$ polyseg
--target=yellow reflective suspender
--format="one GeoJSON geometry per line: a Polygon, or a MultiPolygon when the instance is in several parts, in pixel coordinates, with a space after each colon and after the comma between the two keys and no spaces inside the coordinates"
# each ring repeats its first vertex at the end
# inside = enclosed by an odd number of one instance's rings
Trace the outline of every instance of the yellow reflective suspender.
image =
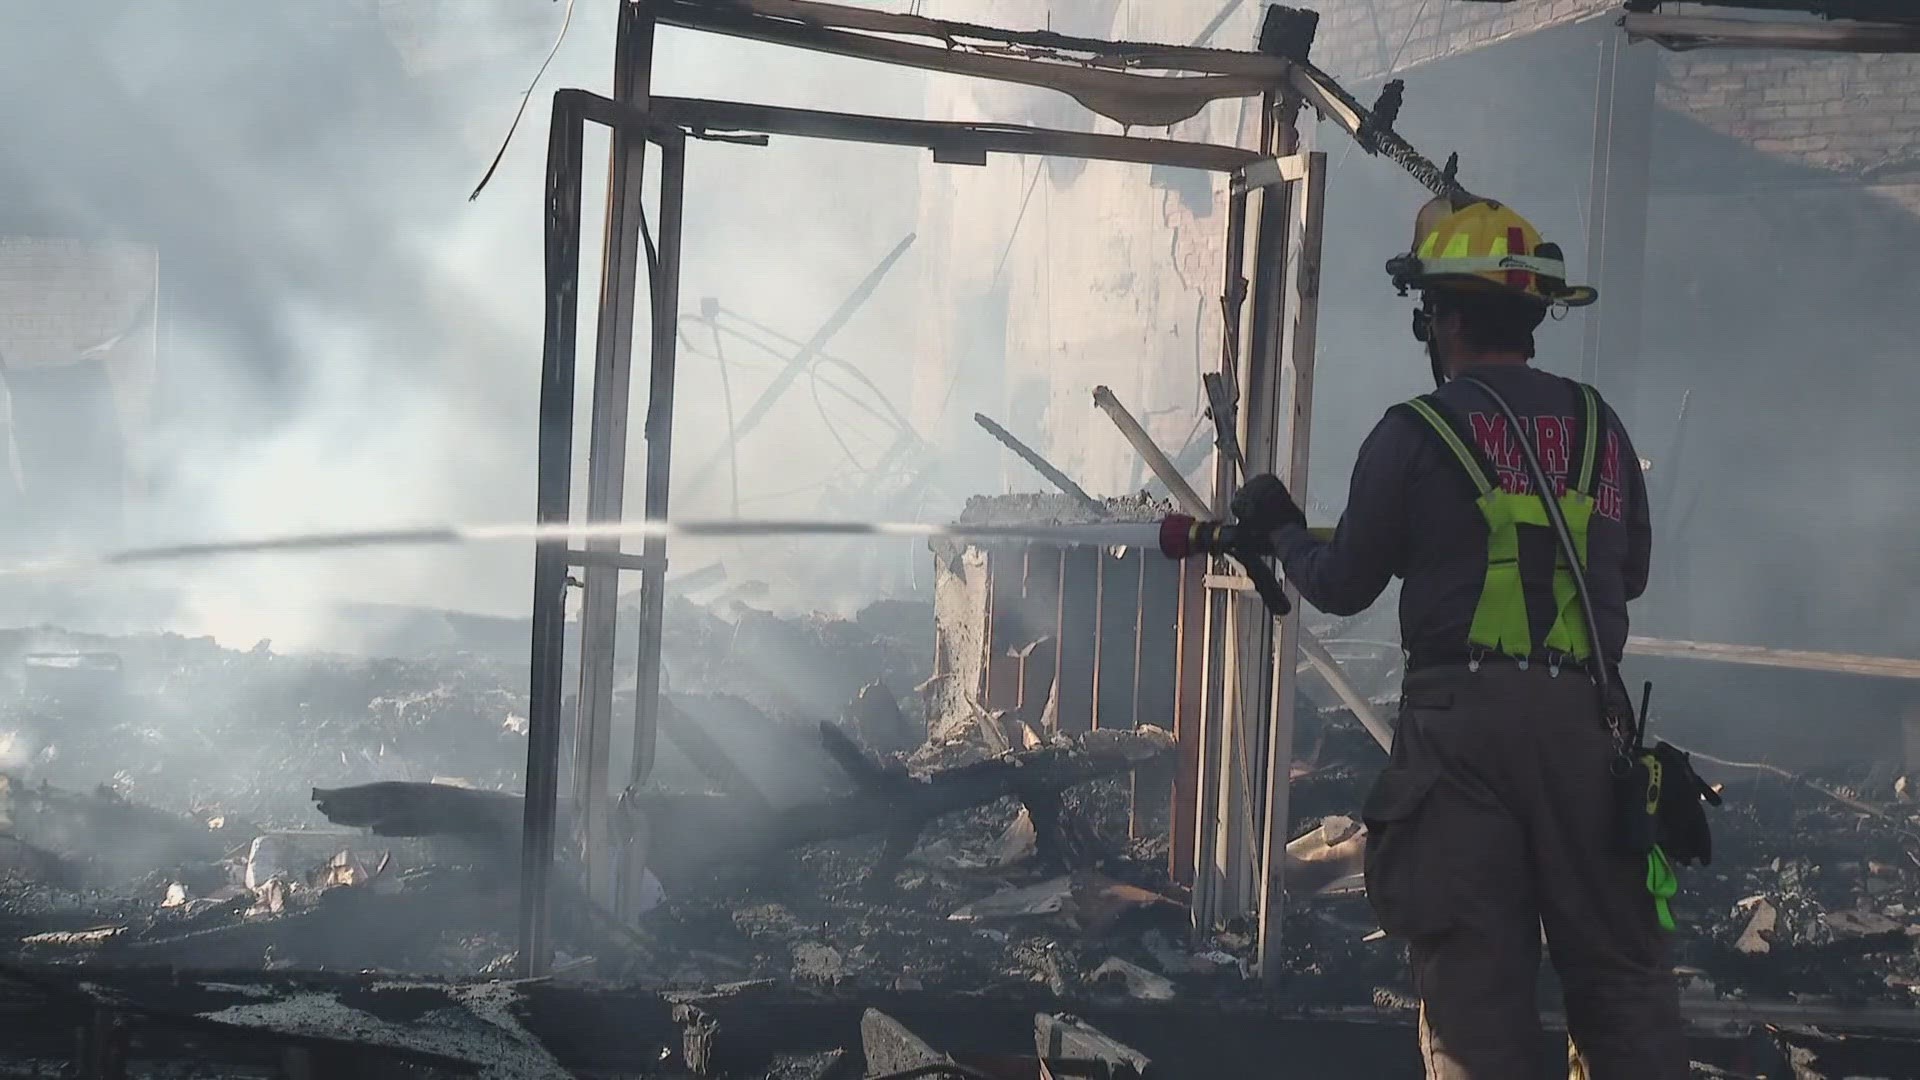
{"type": "MultiPolygon", "coordinates": [[[[1589,564],[1589,527],[1596,505],[1593,493],[1600,422],[1596,394],[1584,384],[1580,388],[1585,409],[1583,454],[1577,484],[1569,482],[1558,500],[1583,571],[1589,564]]],[[[1556,567],[1553,580],[1556,617],[1545,643],[1547,649],[1586,660],[1593,650],[1589,632],[1579,605],[1578,589],[1556,544],[1556,567]]]]}
{"type": "MultiPolygon", "coordinates": [[[[1469,633],[1469,644],[1516,658],[1531,657],[1534,647],[1521,576],[1518,526],[1552,527],[1538,494],[1512,494],[1499,487],[1449,421],[1424,397],[1405,403],[1428,424],[1461,465],[1478,493],[1476,501],[1489,529],[1486,574],[1469,633]]],[[[1580,386],[1585,409],[1583,448],[1576,484],[1570,482],[1559,500],[1583,568],[1587,565],[1589,528],[1595,505],[1593,491],[1600,421],[1597,398],[1590,387],[1580,386]]],[[[1591,654],[1589,635],[1580,612],[1578,592],[1563,555],[1556,555],[1553,583],[1556,617],[1543,645],[1547,649],[1583,660],[1591,654]]]]}

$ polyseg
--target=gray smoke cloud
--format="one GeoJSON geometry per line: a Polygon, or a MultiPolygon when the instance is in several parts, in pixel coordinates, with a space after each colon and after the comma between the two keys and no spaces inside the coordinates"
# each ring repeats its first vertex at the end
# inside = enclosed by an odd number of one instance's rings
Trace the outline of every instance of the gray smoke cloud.
{"type": "MultiPolygon", "coordinates": [[[[476,203],[466,201],[561,24],[565,4],[501,0],[280,5],[92,0],[0,14],[0,80],[10,100],[48,103],[0,117],[0,235],[139,240],[160,250],[159,365],[148,428],[134,451],[149,481],[120,538],[138,540],[439,520],[508,521],[532,518],[542,310],[542,189],[550,92],[569,85],[607,92],[612,74],[614,3],[581,2],[494,181],[476,203]]],[[[707,297],[801,339],[914,223],[914,154],[778,140],[766,149],[696,143],[691,153],[683,301],[691,312],[707,297]]],[[[243,644],[268,635],[283,644],[348,644],[337,606],[350,600],[414,603],[507,614],[526,611],[531,556],[524,544],[237,561],[169,573],[49,586],[19,596],[35,617],[75,622],[169,625],[243,644]]],[[[889,434],[860,407],[879,408],[872,392],[830,371],[824,393],[802,378],[739,453],[741,514],[813,512],[849,471],[846,453],[871,466],[889,434]]],[[[842,109],[920,98],[918,75],[688,34],[661,33],[655,90],[842,109]]],[[[896,401],[904,401],[909,256],[832,345],[896,401]]],[[[601,131],[588,138],[576,461],[583,478],[607,141],[601,131]]],[[[726,424],[719,369],[709,357],[682,351],[676,456],[683,472],[721,447],[726,424]]],[[[63,490],[10,529],[10,550],[26,556],[115,536],[73,527],[91,497],[75,466],[43,469],[63,490]]],[[[777,370],[777,358],[728,340],[730,388],[739,413],[777,370]]],[[[644,467],[645,319],[638,328],[628,503],[637,513],[644,467]]],[[[700,490],[675,491],[677,514],[731,513],[724,467],[700,490]]],[[[750,552],[686,551],[684,566],[722,558],[745,573],[750,552]]],[[[787,599],[814,599],[790,560],[787,599]]],[[[15,411],[47,399],[16,388],[15,411]]],[[[703,329],[688,326],[689,342],[711,351],[703,329]]]]}

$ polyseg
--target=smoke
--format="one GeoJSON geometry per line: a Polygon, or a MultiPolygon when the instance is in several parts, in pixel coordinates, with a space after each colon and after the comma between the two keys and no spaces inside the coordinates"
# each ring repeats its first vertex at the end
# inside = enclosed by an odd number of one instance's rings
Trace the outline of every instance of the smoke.
{"type": "MultiPolygon", "coordinates": [[[[550,92],[569,85],[608,92],[616,4],[583,2],[490,186],[476,203],[466,200],[560,26],[565,6],[509,0],[307,6],[188,2],[121,5],[102,1],[8,14],[0,61],[9,100],[59,100],[60,109],[12,110],[1,120],[0,235],[139,240],[159,249],[159,355],[148,425],[127,437],[140,486],[122,529],[71,527],[87,502],[118,497],[70,461],[34,477],[40,497],[7,537],[13,552],[44,558],[52,547],[422,522],[532,519],[543,299],[542,192],[550,92]]],[[[913,152],[778,141],[764,149],[694,143],[690,156],[683,308],[697,312],[704,297],[802,340],[914,222],[913,152]]],[[[157,622],[238,644],[351,645],[341,605],[368,600],[520,615],[528,606],[532,554],[524,543],[460,549],[252,559],[20,594],[34,617],[117,630],[157,622]]],[[[847,457],[875,463],[890,433],[869,415],[883,395],[903,400],[906,262],[828,347],[874,381],[871,390],[834,371],[800,379],[739,451],[742,514],[818,512],[824,492],[849,490],[847,457]]],[[[919,98],[919,76],[694,35],[661,33],[655,91],[844,109],[919,98]]],[[[587,142],[575,509],[582,513],[607,138],[596,130],[587,142]]],[[[719,371],[711,357],[682,351],[675,456],[681,473],[721,448],[727,426],[719,371]]],[[[627,506],[637,514],[645,463],[646,313],[636,335],[627,506]]],[[[726,341],[735,415],[772,379],[780,357],[726,341]]],[[[724,467],[699,490],[675,491],[676,514],[729,514],[733,504],[724,467]]],[[[806,560],[752,569],[784,581],[786,599],[810,599],[806,560]]],[[[686,550],[686,566],[721,558],[746,572],[751,552],[686,550]]],[[[13,409],[47,400],[16,389],[13,409]]],[[[845,514],[865,509],[857,497],[829,507],[845,514]]]]}

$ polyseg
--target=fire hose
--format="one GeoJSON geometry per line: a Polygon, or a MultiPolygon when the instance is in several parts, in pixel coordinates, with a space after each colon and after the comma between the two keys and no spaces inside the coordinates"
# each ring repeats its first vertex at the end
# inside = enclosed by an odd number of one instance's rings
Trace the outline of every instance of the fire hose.
{"type": "MultiPolygon", "coordinates": [[[[635,521],[544,526],[524,524],[448,524],[292,533],[263,537],[150,545],[0,566],[0,578],[84,572],[251,554],[335,551],[382,547],[450,545],[511,541],[562,543],[597,538],[689,538],[734,539],[779,536],[819,536],[923,539],[1024,540],[1070,545],[1151,549],[1173,559],[1226,554],[1242,564],[1262,601],[1277,618],[1291,610],[1279,581],[1262,557],[1260,540],[1234,524],[1205,521],[1177,514],[1156,522],[1104,522],[1081,524],[946,524],[788,520],[635,521]]],[[[1391,746],[1392,734],[1317,639],[1304,631],[1299,637],[1303,653],[1383,748],[1391,746]]]]}

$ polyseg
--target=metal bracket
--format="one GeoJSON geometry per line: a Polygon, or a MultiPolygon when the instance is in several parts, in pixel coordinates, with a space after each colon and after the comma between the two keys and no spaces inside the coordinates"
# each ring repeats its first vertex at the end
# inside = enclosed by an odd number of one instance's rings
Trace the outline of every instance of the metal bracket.
{"type": "Polygon", "coordinates": [[[1237,438],[1237,393],[1221,371],[1203,373],[1203,383],[1215,429],[1215,445],[1235,466],[1240,473],[1246,472],[1245,460],[1237,438]]]}
{"type": "Polygon", "coordinates": [[[592,567],[610,567],[615,569],[640,571],[657,570],[664,573],[668,561],[662,556],[648,556],[629,552],[568,549],[565,557],[569,566],[592,567]]]}
{"type": "Polygon", "coordinates": [[[1307,174],[1307,162],[1305,154],[1296,154],[1283,157],[1273,157],[1263,158],[1250,163],[1233,173],[1230,180],[1232,194],[1244,194],[1251,190],[1304,180],[1307,174]]]}

